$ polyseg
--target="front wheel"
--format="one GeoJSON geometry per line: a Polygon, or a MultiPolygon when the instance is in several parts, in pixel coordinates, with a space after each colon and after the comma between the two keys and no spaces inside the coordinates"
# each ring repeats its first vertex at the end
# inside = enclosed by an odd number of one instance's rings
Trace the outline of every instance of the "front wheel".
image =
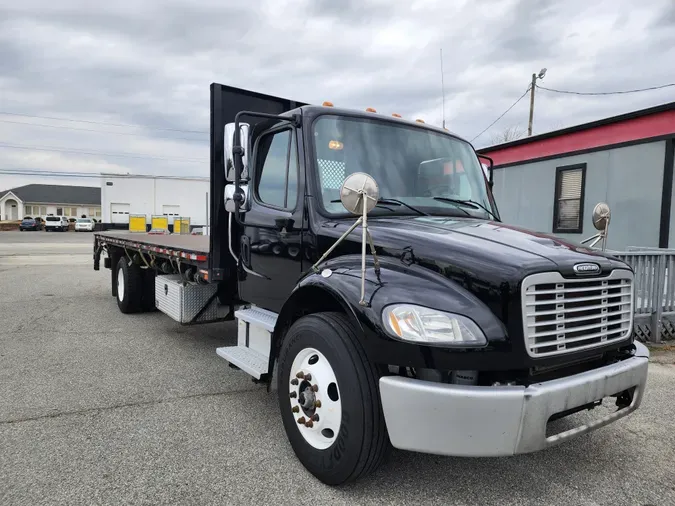
{"type": "Polygon", "coordinates": [[[368,359],[351,322],[342,313],[316,313],[301,318],[292,325],[284,339],[279,359],[277,386],[282,419],[288,438],[297,457],[312,474],[326,484],[337,485],[357,479],[375,471],[384,460],[389,444],[379,395],[377,370],[368,359]]]}

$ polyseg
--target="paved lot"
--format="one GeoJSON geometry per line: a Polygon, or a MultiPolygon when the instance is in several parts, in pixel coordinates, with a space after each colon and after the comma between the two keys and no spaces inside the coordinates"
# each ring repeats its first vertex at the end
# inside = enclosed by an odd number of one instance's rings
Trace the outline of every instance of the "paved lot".
{"type": "Polygon", "coordinates": [[[236,342],[232,323],[182,327],[160,313],[132,316],[119,314],[109,288],[109,271],[94,272],[91,267],[91,234],[0,233],[0,505],[79,504],[352,504],[645,505],[675,505],[675,365],[653,363],[643,408],[631,417],[574,442],[534,455],[499,459],[456,459],[397,452],[376,475],[344,488],[328,488],[313,479],[296,460],[283,431],[274,394],[252,383],[245,374],[232,370],[214,353],[215,347],[236,342]]]}

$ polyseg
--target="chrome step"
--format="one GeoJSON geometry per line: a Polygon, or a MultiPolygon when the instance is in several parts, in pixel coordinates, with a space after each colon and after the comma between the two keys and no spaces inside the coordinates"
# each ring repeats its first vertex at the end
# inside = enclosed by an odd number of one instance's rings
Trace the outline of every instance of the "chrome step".
{"type": "Polygon", "coordinates": [[[247,322],[254,326],[263,328],[269,332],[273,332],[278,314],[258,307],[249,307],[251,308],[241,309],[235,311],[235,317],[239,320],[247,322]]]}
{"type": "Polygon", "coordinates": [[[268,369],[268,358],[253,349],[240,346],[231,346],[229,347],[222,347],[216,349],[217,354],[231,364],[236,366],[256,379],[260,379],[263,374],[267,373],[268,369]]]}

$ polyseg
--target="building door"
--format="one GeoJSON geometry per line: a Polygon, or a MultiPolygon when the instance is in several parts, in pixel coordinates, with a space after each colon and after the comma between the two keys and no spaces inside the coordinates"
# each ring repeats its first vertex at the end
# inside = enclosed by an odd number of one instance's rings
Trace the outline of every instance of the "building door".
{"type": "Polygon", "coordinates": [[[15,221],[19,219],[18,214],[18,205],[16,200],[10,199],[5,202],[6,213],[9,221],[15,221]]]}
{"type": "Polygon", "coordinates": [[[130,204],[112,203],[111,206],[111,223],[120,223],[122,224],[129,223],[130,204]]]}
{"type": "Polygon", "coordinates": [[[175,218],[180,216],[180,206],[176,205],[162,205],[162,214],[168,217],[168,223],[173,224],[175,218]]]}

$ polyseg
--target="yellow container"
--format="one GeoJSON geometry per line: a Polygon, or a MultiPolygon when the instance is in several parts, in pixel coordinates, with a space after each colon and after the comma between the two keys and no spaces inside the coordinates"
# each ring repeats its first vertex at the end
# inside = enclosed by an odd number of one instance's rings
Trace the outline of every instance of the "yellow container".
{"type": "Polygon", "coordinates": [[[190,222],[190,217],[178,217],[174,219],[174,228],[173,232],[177,234],[189,234],[190,222]]]}
{"type": "Polygon", "coordinates": [[[137,215],[129,215],[129,231],[134,232],[146,232],[146,215],[141,215],[135,214],[137,215]]]}
{"type": "Polygon", "coordinates": [[[151,221],[151,229],[155,229],[168,230],[168,217],[166,216],[159,215],[157,216],[152,216],[151,221]]]}

